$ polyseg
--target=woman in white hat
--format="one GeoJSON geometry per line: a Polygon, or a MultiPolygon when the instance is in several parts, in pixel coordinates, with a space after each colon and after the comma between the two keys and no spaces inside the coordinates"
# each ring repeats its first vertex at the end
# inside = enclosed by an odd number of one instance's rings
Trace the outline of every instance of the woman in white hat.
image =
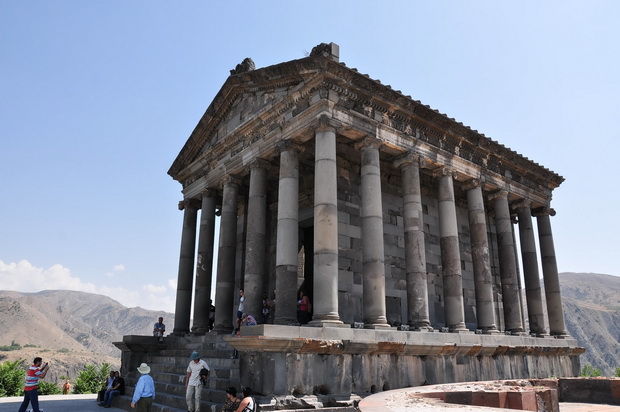
{"type": "Polygon", "coordinates": [[[137,369],[141,374],[141,376],[136,384],[131,404],[131,408],[136,408],[137,412],[147,412],[149,411],[155,397],[155,391],[153,379],[149,374],[151,369],[146,363],[142,363],[137,369]]]}

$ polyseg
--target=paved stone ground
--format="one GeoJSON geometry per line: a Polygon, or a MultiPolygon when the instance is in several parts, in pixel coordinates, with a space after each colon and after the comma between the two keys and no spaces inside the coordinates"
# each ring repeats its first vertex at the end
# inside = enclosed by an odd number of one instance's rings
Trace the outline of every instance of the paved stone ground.
{"type": "MultiPolygon", "coordinates": [[[[71,412],[75,411],[84,412],[123,411],[121,409],[113,407],[109,408],[98,407],[96,400],[97,394],[86,394],[84,395],[53,395],[39,396],[39,405],[43,412],[71,412]]],[[[6,397],[0,399],[0,412],[17,412],[23,400],[23,397],[6,397]]]]}
{"type": "MultiPolygon", "coordinates": [[[[465,405],[446,404],[430,399],[417,398],[416,401],[402,402],[398,401],[387,404],[380,401],[375,405],[363,409],[362,412],[380,411],[387,412],[485,412],[493,412],[506,411],[506,409],[481,407],[476,407],[465,405]]],[[[44,412],[70,412],[74,411],[85,412],[101,412],[107,409],[97,406],[95,393],[86,395],[54,395],[40,396],[40,406],[44,412]]],[[[560,403],[560,412],[620,412],[620,406],[616,405],[584,404],[572,403],[560,403]]],[[[0,398],[0,412],[17,412],[23,398],[19,397],[0,398]]],[[[121,409],[113,407],[107,410],[113,412],[123,411],[121,409]]]]}
{"type": "MultiPolygon", "coordinates": [[[[435,399],[408,396],[407,393],[411,391],[411,388],[405,388],[375,394],[365,398],[359,405],[361,412],[472,412],[492,412],[509,411],[512,409],[506,409],[466,405],[452,404],[447,404],[435,399]]],[[[620,412],[620,405],[585,404],[583,403],[560,403],[560,412],[620,412]]]]}

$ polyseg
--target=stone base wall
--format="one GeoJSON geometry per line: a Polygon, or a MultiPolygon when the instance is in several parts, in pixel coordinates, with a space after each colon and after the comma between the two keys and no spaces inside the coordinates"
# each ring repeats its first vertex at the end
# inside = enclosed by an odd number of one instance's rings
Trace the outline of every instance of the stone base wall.
{"type": "Polygon", "coordinates": [[[365,330],[346,328],[324,328],[260,325],[243,328],[241,337],[225,337],[226,341],[238,351],[241,384],[252,388],[261,395],[293,395],[300,396],[317,394],[347,397],[353,394],[364,397],[372,393],[394,389],[431,384],[505,379],[563,377],[578,376],[580,368],[578,355],[583,352],[572,339],[534,338],[521,336],[460,334],[429,332],[409,332],[393,330],[365,330]]]}

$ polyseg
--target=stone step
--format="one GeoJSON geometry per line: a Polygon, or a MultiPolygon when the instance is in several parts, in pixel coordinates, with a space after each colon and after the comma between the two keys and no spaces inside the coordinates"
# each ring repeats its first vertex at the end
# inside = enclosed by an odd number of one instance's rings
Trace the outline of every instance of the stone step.
{"type": "MultiPolygon", "coordinates": [[[[149,412],[187,412],[187,405],[184,394],[181,396],[177,396],[163,393],[161,394],[156,394],[155,401],[151,407],[149,412]]],[[[129,411],[135,410],[130,408],[131,401],[131,397],[127,396],[117,396],[114,400],[114,406],[129,411]]],[[[202,398],[200,412],[216,412],[221,408],[221,404],[206,401],[202,398]]]]}
{"type": "MultiPolygon", "coordinates": [[[[224,339],[224,335],[207,335],[199,336],[166,336],[163,343],[151,342],[149,338],[134,337],[133,342],[142,345],[145,355],[144,361],[150,366],[151,370],[150,374],[155,382],[156,398],[151,410],[157,412],[171,412],[186,411],[187,407],[185,399],[185,380],[187,367],[190,361],[189,356],[194,351],[199,352],[201,356],[209,365],[211,372],[207,385],[202,387],[201,411],[218,412],[226,399],[226,389],[231,386],[240,388],[239,360],[233,358],[234,350],[224,339]]],[[[127,394],[124,398],[119,397],[119,407],[130,411],[130,401],[137,381],[140,375],[136,371],[132,371],[125,377],[127,394]]]]}

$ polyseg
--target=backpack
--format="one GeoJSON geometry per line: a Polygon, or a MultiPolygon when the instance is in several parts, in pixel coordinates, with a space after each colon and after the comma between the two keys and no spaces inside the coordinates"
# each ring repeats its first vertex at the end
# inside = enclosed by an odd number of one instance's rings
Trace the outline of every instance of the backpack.
{"type": "Polygon", "coordinates": [[[204,368],[200,370],[199,374],[200,380],[203,385],[207,385],[207,381],[211,370],[204,368]]]}
{"type": "Polygon", "coordinates": [[[246,406],[243,411],[244,412],[261,412],[261,408],[257,401],[256,402],[256,398],[252,396],[253,404],[253,409],[251,409],[246,406]]]}

